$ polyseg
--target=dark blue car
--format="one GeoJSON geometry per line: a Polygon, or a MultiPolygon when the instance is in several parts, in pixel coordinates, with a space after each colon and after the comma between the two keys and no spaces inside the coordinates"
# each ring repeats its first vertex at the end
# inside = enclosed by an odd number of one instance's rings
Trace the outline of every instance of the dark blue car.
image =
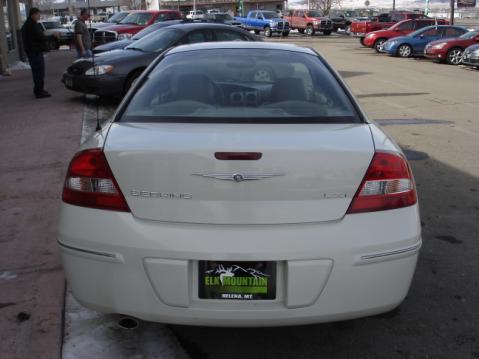
{"type": "Polygon", "coordinates": [[[139,32],[132,37],[128,39],[118,40],[119,41],[110,42],[97,46],[93,49],[93,53],[96,54],[119,49],[123,49],[135,41],[138,40],[147,35],[162,28],[182,23],[187,22],[184,20],[167,20],[169,21],[164,21],[152,24],[139,32]]]}
{"type": "Polygon", "coordinates": [[[465,28],[460,26],[439,25],[437,26],[431,26],[420,29],[407,35],[393,38],[384,43],[383,52],[385,52],[392,56],[397,56],[406,58],[413,56],[423,56],[425,47],[429,42],[442,39],[458,37],[469,31],[465,28]]]}

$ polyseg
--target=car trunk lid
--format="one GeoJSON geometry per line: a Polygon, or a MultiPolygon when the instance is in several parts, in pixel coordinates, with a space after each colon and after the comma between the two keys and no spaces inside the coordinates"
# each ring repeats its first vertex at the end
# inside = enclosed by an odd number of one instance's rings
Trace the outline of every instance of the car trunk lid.
{"type": "Polygon", "coordinates": [[[317,222],[337,220],[344,216],[374,154],[374,147],[368,124],[348,124],[282,125],[139,123],[114,123],[109,131],[104,150],[109,164],[134,216],[141,219],[178,222],[224,224],[268,224],[317,222]],[[215,157],[215,152],[252,152],[261,153],[261,158],[256,160],[220,160],[215,157]],[[234,177],[235,173],[241,176],[237,182],[234,177]],[[252,180],[251,176],[260,178],[252,180]]]}

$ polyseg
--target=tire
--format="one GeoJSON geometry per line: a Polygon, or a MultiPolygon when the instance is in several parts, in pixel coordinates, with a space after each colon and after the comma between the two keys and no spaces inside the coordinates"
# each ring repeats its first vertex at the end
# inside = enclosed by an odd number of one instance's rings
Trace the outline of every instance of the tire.
{"type": "Polygon", "coordinates": [[[323,34],[327,36],[331,35],[332,31],[331,33],[331,30],[325,30],[327,31],[323,31],[323,34]]]}
{"type": "Polygon", "coordinates": [[[125,95],[129,90],[133,84],[136,79],[141,75],[144,70],[145,69],[139,69],[135,70],[128,75],[124,86],[123,95],[125,95]]]}
{"type": "Polygon", "coordinates": [[[290,32],[288,31],[284,31],[283,33],[282,31],[282,36],[287,37],[288,36],[290,32]]]}
{"type": "Polygon", "coordinates": [[[451,65],[458,65],[462,63],[462,59],[463,49],[457,47],[451,49],[447,52],[446,59],[447,63],[451,65]]]}
{"type": "Polygon", "coordinates": [[[398,56],[404,58],[408,58],[412,56],[412,47],[408,44],[403,44],[398,47],[397,54],[398,56]]]}
{"type": "Polygon", "coordinates": [[[254,30],[254,33],[257,35],[261,34],[260,33],[260,31],[258,30],[254,30]]]}
{"type": "Polygon", "coordinates": [[[345,32],[349,35],[351,31],[351,26],[350,25],[345,28],[345,32]]]}
{"type": "Polygon", "coordinates": [[[315,32],[315,30],[313,26],[314,25],[309,24],[306,29],[305,32],[308,36],[314,36],[315,32]]]}
{"type": "Polygon", "coordinates": [[[298,29],[299,33],[304,34],[305,33],[305,29],[298,29]]]}
{"type": "Polygon", "coordinates": [[[381,38],[377,40],[376,41],[373,46],[375,50],[377,53],[381,53],[381,50],[384,44],[387,40],[385,38],[381,38]]]}
{"type": "Polygon", "coordinates": [[[272,32],[270,27],[269,26],[265,26],[264,29],[264,34],[266,37],[270,37],[272,36],[272,32]]]}
{"type": "Polygon", "coordinates": [[[53,50],[57,50],[59,48],[59,44],[58,44],[57,40],[53,39],[47,42],[47,47],[49,51],[53,50]]]}
{"type": "Polygon", "coordinates": [[[365,46],[364,42],[365,38],[363,37],[361,37],[360,40],[360,44],[363,46],[365,46]]]}

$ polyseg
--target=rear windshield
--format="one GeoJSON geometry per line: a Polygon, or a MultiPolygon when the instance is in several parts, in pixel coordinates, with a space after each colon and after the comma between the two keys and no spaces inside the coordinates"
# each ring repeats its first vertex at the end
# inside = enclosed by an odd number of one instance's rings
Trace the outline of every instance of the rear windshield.
{"type": "Polygon", "coordinates": [[[177,122],[264,123],[351,123],[362,122],[345,91],[319,58],[309,54],[279,50],[253,49],[213,49],[167,55],[150,74],[148,78],[129,103],[120,121],[139,122],[177,122]]]}

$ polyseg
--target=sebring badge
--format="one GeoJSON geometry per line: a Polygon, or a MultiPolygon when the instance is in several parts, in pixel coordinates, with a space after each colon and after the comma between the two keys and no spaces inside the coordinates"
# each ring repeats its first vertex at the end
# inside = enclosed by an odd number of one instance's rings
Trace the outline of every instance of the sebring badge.
{"type": "Polygon", "coordinates": [[[285,175],[280,173],[262,174],[250,174],[236,173],[230,174],[210,173],[204,174],[198,173],[194,173],[191,175],[222,180],[227,180],[237,182],[237,183],[245,181],[253,180],[257,180],[275,177],[279,176],[283,176],[285,175]]]}

